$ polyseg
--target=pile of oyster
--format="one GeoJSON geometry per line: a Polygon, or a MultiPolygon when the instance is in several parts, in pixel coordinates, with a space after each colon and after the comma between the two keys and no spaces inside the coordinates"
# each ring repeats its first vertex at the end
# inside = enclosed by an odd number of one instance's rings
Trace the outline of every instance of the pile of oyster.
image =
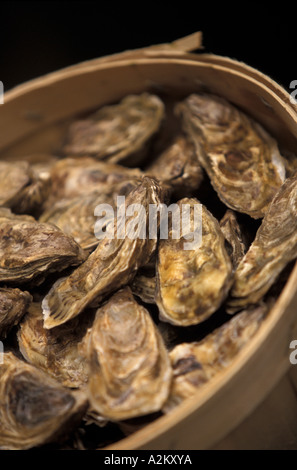
{"type": "Polygon", "coordinates": [[[125,97],[120,103],[107,106],[71,124],[59,151],[45,159],[20,155],[19,161],[0,161],[0,339],[4,350],[0,362],[0,449],[25,449],[39,447],[78,449],[101,448],[133,432],[192,397],[229,366],[260,328],[287,279],[297,252],[297,159],[285,157],[274,138],[250,117],[222,98],[208,94],[194,94],[175,100],[144,93],[125,97]],[[170,218],[167,238],[151,237],[148,231],[150,205],[174,204],[181,213],[186,203],[193,219],[196,206],[200,208],[202,237],[198,245],[185,249],[192,227],[177,236],[170,218]],[[101,204],[116,208],[119,195],[123,197],[127,215],[123,227],[137,228],[138,213],[127,209],[132,206],[145,208],[144,232],[137,237],[122,236],[119,212],[107,225],[113,229],[114,237],[97,238],[95,208],[101,204]]]}

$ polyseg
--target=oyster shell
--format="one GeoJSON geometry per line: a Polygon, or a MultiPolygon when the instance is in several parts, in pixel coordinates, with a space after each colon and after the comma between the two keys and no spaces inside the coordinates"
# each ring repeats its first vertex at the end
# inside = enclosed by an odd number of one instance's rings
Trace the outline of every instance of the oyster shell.
{"type": "Polygon", "coordinates": [[[156,278],[156,253],[154,253],[152,259],[145,265],[138,270],[136,275],[130,284],[130,287],[134,295],[141,299],[144,302],[150,304],[155,304],[156,278]]]}
{"type": "Polygon", "coordinates": [[[134,178],[126,182],[122,182],[115,185],[111,188],[111,193],[107,194],[96,191],[89,194],[79,196],[75,198],[66,199],[56,202],[53,206],[43,213],[39,220],[41,222],[51,223],[57,226],[65,233],[73,237],[74,239],[83,249],[88,251],[93,249],[97,246],[99,241],[95,234],[95,226],[96,218],[94,214],[95,208],[100,204],[108,204],[116,209],[116,195],[124,195],[133,190],[139,183],[141,179],[134,178]]]}
{"type": "Polygon", "coordinates": [[[51,181],[50,174],[43,172],[38,175],[37,172],[32,175],[31,184],[22,189],[19,193],[19,197],[17,202],[12,206],[12,210],[16,213],[21,214],[27,213],[34,214],[41,210],[43,205],[49,196],[51,191],[51,181]]]}
{"type": "Polygon", "coordinates": [[[134,164],[136,160],[142,159],[137,154],[143,150],[148,141],[159,129],[164,117],[164,106],[161,100],[157,96],[146,93],[139,95],[131,95],[126,97],[118,104],[103,107],[98,111],[87,119],[74,122],[70,127],[66,144],[63,149],[65,154],[76,156],[86,155],[95,156],[97,159],[104,160],[114,163],[124,160],[134,164]]]}
{"type": "Polygon", "coordinates": [[[55,440],[78,424],[86,410],[87,402],[85,395],[80,392],[72,393],[42,372],[15,357],[12,353],[8,352],[4,354],[4,362],[0,366],[0,450],[24,450],[55,440]]]}
{"type": "MultiPolygon", "coordinates": [[[[216,311],[225,299],[231,286],[232,278],[232,269],[231,262],[225,248],[225,240],[217,221],[203,205],[202,207],[202,236],[201,245],[189,250],[184,249],[185,238],[192,230],[177,239],[172,238],[172,228],[167,239],[160,240],[158,253],[157,274],[157,287],[156,302],[159,308],[161,320],[180,326],[185,326],[197,324],[203,321],[216,311]]],[[[187,204],[192,208],[200,203],[195,199],[184,198],[177,203],[180,209],[187,204]]],[[[193,214],[190,221],[193,222],[193,214]]]]}
{"type": "Polygon", "coordinates": [[[286,169],[286,173],[287,177],[293,177],[297,170],[297,156],[291,152],[285,152],[284,155],[284,160],[286,169]]]}
{"type": "Polygon", "coordinates": [[[104,194],[111,195],[114,191],[116,186],[120,183],[128,182],[134,179],[142,177],[142,172],[136,168],[133,169],[114,164],[98,161],[90,157],[82,158],[66,158],[59,161],[53,166],[51,171],[52,187],[51,196],[46,206],[51,210],[52,204],[63,199],[68,199],[90,194],[96,191],[104,194]]]}
{"type": "Polygon", "coordinates": [[[18,324],[22,317],[25,313],[32,299],[31,295],[27,291],[24,292],[17,288],[10,288],[0,287],[0,338],[5,338],[10,329],[14,326],[18,324]]]}
{"type": "Polygon", "coordinates": [[[234,282],[231,292],[232,299],[228,302],[230,309],[239,310],[249,304],[256,304],[268,291],[286,265],[297,257],[297,173],[294,177],[288,178],[273,199],[258,230],[254,241],[251,245],[248,251],[240,263],[235,273],[234,282]]]}
{"type": "Polygon", "coordinates": [[[185,101],[177,105],[177,112],[182,115],[184,128],[193,141],[201,164],[208,174],[213,186],[221,200],[230,208],[247,214],[254,218],[259,218],[263,217],[271,200],[285,179],[285,165],[284,160],[281,156],[276,142],[260,125],[222,98],[208,94],[200,95],[192,94],[185,101]]]}
{"type": "Polygon", "coordinates": [[[44,279],[51,272],[60,270],[72,265],[76,265],[82,262],[85,257],[84,253],[76,242],[54,226],[49,224],[39,224],[33,217],[26,215],[14,215],[8,208],[0,208],[0,282],[24,283],[36,279],[44,279]]]}
{"type": "Polygon", "coordinates": [[[132,281],[130,286],[132,290],[133,294],[140,298],[144,302],[150,304],[155,304],[156,276],[150,277],[148,275],[137,273],[135,277],[132,281]]]}
{"type": "Polygon", "coordinates": [[[150,239],[148,235],[148,223],[149,204],[158,204],[162,201],[166,194],[156,180],[144,176],[142,181],[127,197],[125,201],[125,210],[133,204],[140,204],[144,212],[126,216],[124,223],[125,233],[117,231],[118,222],[124,221],[119,216],[114,219],[114,235],[111,239],[105,238],[100,241],[96,249],[83,264],[68,277],[57,281],[42,302],[45,328],[52,328],[69,320],[77,315],[87,306],[94,302],[98,305],[106,295],[127,284],[132,280],[136,273],[138,268],[146,264],[155,250],[157,239],[150,239]],[[139,236],[133,237],[137,233],[136,226],[139,231],[139,236]]]}
{"type": "Polygon", "coordinates": [[[147,310],[136,302],[129,287],[115,293],[104,306],[97,310],[96,318],[88,340],[85,345],[85,350],[89,361],[90,375],[88,386],[90,405],[103,416],[114,421],[127,419],[151,413],[159,410],[167,399],[171,382],[171,370],[169,358],[164,344],[160,335],[147,310]]]}
{"type": "Polygon", "coordinates": [[[87,328],[91,326],[93,317],[90,315],[85,315],[74,320],[53,330],[46,330],[43,326],[43,317],[40,303],[33,303],[29,308],[27,313],[22,321],[17,335],[20,350],[26,361],[34,365],[54,378],[66,387],[77,388],[84,386],[87,382],[88,378],[88,373],[86,360],[79,352],[79,343],[87,332],[87,328]]]}
{"type": "Polygon", "coordinates": [[[181,197],[192,194],[200,185],[203,178],[203,171],[199,163],[192,143],[182,135],[178,135],[168,147],[165,151],[160,154],[146,170],[147,173],[170,185],[176,194],[177,194],[181,197]]]}
{"type": "Polygon", "coordinates": [[[43,213],[39,220],[42,223],[50,223],[55,225],[59,228],[66,234],[72,236],[77,243],[85,250],[91,250],[97,246],[99,241],[95,236],[94,229],[96,218],[94,214],[94,210],[97,205],[105,203],[109,204],[113,201],[112,197],[96,192],[81,196],[71,199],[63,199],[55,204],[49,209],[43,213]]]}
{"type": "Polygon", "coordinates": [[[173,379],[169,397],[163,408],[166,414],[186,399],[192,397],[203,386],[216,375],[227,368],[256,333],[261,325],[268,309],[266,305],[261,305],[255,309],[243,311],[205,337],[204,339],[198,342],[179,344],[169,353],[173,370],[173,379]]]}
{"type": "Polygon", "coordinates": [[[0,161],[0,206],[11,207],[17,204],[19,200],[19,192],[28,185],[30,184],[30,167],[29,163],[24,161],[8,162],[4,161],[0,161]]]}
{"type": "Polygon", "coordinates": [[[233,211],[229,209],[226,212],[224,216],[220,222],[220,227],[223,234],[229,245],[229,254],[233,264],[233,267],[236,268],[246,252],[246,247],[241,230],[236,215],[233,211]]]}
{"type": "Polygon", "coordinates": [[[43,203],[48,196],[50,191],[50,175],[38,174],[28,162],[24,161],[8,162],[0,161],[0,206],[11,208],[14,212],[21,213],[31,213],[38,209],[43,203]]]}

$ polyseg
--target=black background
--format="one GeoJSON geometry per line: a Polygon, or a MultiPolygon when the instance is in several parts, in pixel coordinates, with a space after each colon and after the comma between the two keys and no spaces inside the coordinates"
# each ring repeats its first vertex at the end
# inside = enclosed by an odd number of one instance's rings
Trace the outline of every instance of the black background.
{"type": "Polygon", "coordinates": [[[267,74],[280,83],[289,91],[290,82],[297,78],[297,16],[293,2],[275,2],[271,5],[258,2],[217,3],[207,0],[203,2],[192,1],[166,2],[154,2],[142,0],[138,2],[104,2],[100,1],[56,2],[15,2],[0,2],[0,77],[6,90],[27,80],[81,61],[113,53],[164,42],[168,42],[198,30],[203,31],[205,51],[227,56],[243,61],[267,74]]]}

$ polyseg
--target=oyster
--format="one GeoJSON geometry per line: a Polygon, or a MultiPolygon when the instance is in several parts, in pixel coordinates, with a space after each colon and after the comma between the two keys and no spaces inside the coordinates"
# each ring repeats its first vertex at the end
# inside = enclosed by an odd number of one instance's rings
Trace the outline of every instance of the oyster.
{"type": "Polygon", "coordinates": [[[156,268],[155,270],[156,262],[156,253],[154,253],[152,259],[145,265],[138,270],[136,275],[130,284],[131,289],[134,295],[141,299],[144,302],[150,304],[155,304],[156,277],[156,268]]]}
{"type": "Polygon", "coordinates": [[[89,157],[83,158],[66,158],[59,161],[53,166],[51,172],[52,186],[51,197],[47,204],[47,208],[51,208],[52,204],[63,199],[67,199],[90,194],[96,191],[108,195],[112,194],[119,183],[128,182],[134,179],[142,177],[142,172],[138,169],[133,169],[114,164],[98,161],[89,157]]]}
{"type": "Polygon", "coordinates": [[[33,217],[26,215],[14,215],[8,208],[0,208],[0,282],[13,282],[24,283],[36,279],[44,279],[51,272],[60,270],[72,265],[76,265],[81,263],[85,257],[84,253],[76,242],[54,226],[49,224],[39,224],[33,217]]]}
{"type": "Polygon", "coordinates": [[[79,196],[75,198],[66,199],[56,202],[53,206],[43,213],[39,220],[41,222],[51,223],[55,225],[68,235],[72,236],[77,243],[85,250],[92,250],[97,246],[99,241],[95,234],[95,226],[96,218],[94,214],[95,208],[100,204],[108,204],[116,208],[116,195],[124,195],[135,188],[139,184],[140,180],[135,178],[129,181],[116,184],[111,189],[111,193],[107,194],[96,191],[89,194],[79,196]]]}
{"type": "Polygon", "coordinates": [[[0,287],[0,338],[4,338],[12,327],[18,324],[22,317],[25,313],[32,299],[31,295],[27,291],[24,292],[17,288],[10,288],[0,287]]]}
{"type": "Polygon", "coordinates": [[[233,211],[229,209],[226,212],[224,216],[220,222],[220,227],[223,234],[229,245],[230,250],[230,256],[235,269],[245,254],[246,250],[246,246],[243,237],[236,215],[233,211]]]}
{"type": "Polygon", "coordinates": [[[50,188],[50,176],[44,174],[37,174],[27,161],[8,162],[0,161],[0,205],[2,206],[11,208],[14,212],[21,213],[31,213],[40,207],[49,194],[50,188]]]}
{"type": "Polygon", "coordinates": [[[0,161],[0,206],[11,207],[17,204],[19,200],[19,194],[21,190],[30,184],[30,166],[28,162],[22,161],[12,162],[0,161]]]}
{"type": "Polygon", "coordinates": [[[182,115],[184,128],[193,141],[201,164],[208,174],[213,186],[221,200],[230,208],[247,214],[254,218],[259,218],[263,217],[273,197],[285,179],[285,165],[284,160],[280,154],[277,143],[261,126],[238,109],[220,97],[206,94],[199,95],[192,94],[185,101],[177,105],[177,112],[182,115]]]}
{"type": "MultiPolygon", "coordinates": [[[[157,274],[157,287],[156,302],[159,308],[161,320],[180,326],[185,326],[197,324],[203,321],[216,311],[225,299],[231,286],[232,278],[232,269],[231,262],[225,248],[225,240],[217,221],[203,205],[202,208],[202,235],[201,244],[194,249],[185,249],[184,244],[187,237],[191,233],[191,229],[181,237],[174,239],[171,228],[168,239],[160,240],[158,253],[157,274]]],[[[194,198],[184,198],[177,203],[180,210],[187,204],[192,209],[200,203],[194,198]]],[[[191,215],[191,223],[193,223],[193,215],[191,215]]]]}
{"type": "Polygon", "coordinates": [[[173,379],[169,397],[163,408],[164,413],[169,412],[186,399],[194,395],[197,391],[200,388],[216,375],[228,367],[244,347],[248,343],[258,330],[267,312],[267,306],[263,304],[255,309],[243,311],[205,337],[204,339],[198,342],[178,344],[170,353],[170,357],[173,370],[173,379]]]}
{"type": "Polygon", "coordinates": [[[81,419],[87,407],[87,401],[84,394],[80,392],[71,393],[51,378],[31,365],[29,365],[15,357],[12,353],[8,352],[4,354],[4,360],[0,367],[0,450],[19,450],[28,449],[57,439],[75,427],[81,419]]]}
{"type": "Polygon", "coordinates": [[[284,155],[285,166],[286,168],[286,173],[287,177],[293,177],[297,170],[297,156],[291,152],[286,152],[284,155]]]}
{"type": "Polygon", "coordinates": [[[109,226],[115,229],[112,238],[103,238],[99,243],[96,249],[82,265],[67,278],[61,279],[55,283],[42,302],[45,328],[52,328],[69,320],[77,315],[87,306],[94,302],[98,305],[106,295],[127,284],[132,280],[136,273],[138,268],[146,264],[155,250],[157,240],[148,236],[148,223],[149,204],[159,204],[167,194],[154,179],[144,177],[142,181],[127,197],[125,201],[125,211],[134,204],[140,205],[142,211],[123,217],[119,214],[109,226]]]}
{"type": "Polygon", "coordinates": [[[137,273],[135,277],[131,283],[131,287],[133,294],[140,298],[144,302],[150,304],[155,304],[156,276],[150,277],[144,274],[137,273]]]}
{"type": "Polygon", "coordinates": [[[157,96],[146,93],[139,95],[131,95],[126,97],[118,104],[103,107],[98,111],[87,119],[74,122],[70,127],[68,135],[68,141],[63,150],[65,154],[81,156],[89,155],[101,160],[107,160],[113,163],[125,160],[126,162],[133,163],[140,160],[144,149],[148,141],[159,129],[164,117],[164,106],[161,100],[157,96]]]}
{"type": "Polygon", "coordinates": [[[93,315],[85,315],[75,319],[68,323],[50,331],[43,328],[43,319],[41,305],[38,303],[32,303],[20,326],[18,333],[18,341],[20,350],[26,361],[34,365],[48,374],[60,382],[66,387],[77,388],[84,386],[87,382],[88,378],[88,372],[85,358],[80,354],[78,345],[92,323],[93,315]]]}
{"type": "Polygon", "coordinates": [[[288,178],[275,196],[271,203],[253,242],[248,251],[240,263],[235,273],[234,284],[231,291],[232,298],[228,303],[231,309],[237,310],[250,304],[256,304],[268,291],[286,265],[297,257],[297,173],[294,177],[288,178]]]}
{"type": "Polygon", "coordinates": [[[203,171],[199,163],[192,143],[183,136],[179,134],[173,141],[165,151],[161,153],[155,161],[146,169],[147,173],[170,185],[174,191],[176,193],[181,197],[191,194],[198,188],[203,178],[203,171]]]}
{"type": "Polygon", "coordinates": [[[94,232],[94,228],[96,220],[94,213],[96,206],[100,204],[113,202],[111,197],[94,191],[93,193],[81,196],[71,199],[63,199],[55,204],[49,209],[43,213],[39,220],[40,222],[53,224],[60,228],[65,234],[72,236],[77,243],[85,250],[91,250],[97,246],[99,241],[96,237],[94,232]]]}
{"type": "Polygon", "coordinates": [[[171,382],[171,370],[169,358],[164,344],[160,335],[147,310],[136,302],[129,287],[115,293],[108,302],[97,311],[96,318],[88,340],[85,345],[85,350],[89,361],[90,375],[88,386],[90,405],[103,416],[111,420],[122,420],[144,415],[160,410],[168,396],[171,382]]]}
{"type": "Polygon", "coordinates": [[[17,202],[12,206],[12,210],[16,213],[21,214],[27,213],[34,214],[40,210],[41,210],[43,205],[49,196],[51,191],[51,181],[50,174],[45,172],[40,172],[39,174],[33,170],[33,175],[31,180],[31,184],[22,189],[19,193],[19,197],[17,202]]]}

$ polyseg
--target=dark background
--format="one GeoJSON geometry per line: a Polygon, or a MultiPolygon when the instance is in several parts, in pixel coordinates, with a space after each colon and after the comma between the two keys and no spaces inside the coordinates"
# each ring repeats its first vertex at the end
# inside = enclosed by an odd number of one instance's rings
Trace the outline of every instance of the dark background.
{"type": "Polygon", "coordinates": [[[243,61],[269,75],[284,86],[289,91],[290,82],[297,78],[296,62],[297,36],[297,18],[293,2],[273,2],[272,6],[264,5],[259,2],[216,3],[208,1],[200,2],[153,2],[143,1],[138,3],[89,1],[67,2],[22,2],[13,1],[0,3],[0,77],[6,90],[27,80],[81,61],[113,53],[164,42],[168,42],[201,29],[204,34],[205,51],[227,56],[243,61]]]}

